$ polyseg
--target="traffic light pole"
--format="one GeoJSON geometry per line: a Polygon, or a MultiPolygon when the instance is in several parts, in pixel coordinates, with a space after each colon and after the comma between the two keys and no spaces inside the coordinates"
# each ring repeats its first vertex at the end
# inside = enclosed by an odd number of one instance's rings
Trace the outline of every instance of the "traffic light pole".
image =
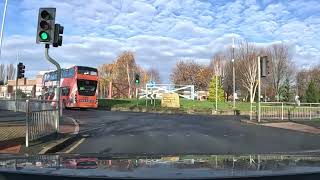
{"type": "Polygon", "coordinates": [[[261,64],[260,59],[261,59],[259,55],[258,58],[258,97],[257,112],[257,119],[259,123],[261,119],[261,109],[260,105],[261,97],[261,64]]]}
{"type": "Polygon", "coordinates": [[[18,80],[18,67],[17,69],[17,75],[15,85],[15,112],[17,112],[17,94],[18,80]]]}
{"type": "Polygon", "coordinates": [[[61,115],[61,106],[60,89],[61,73],[61,65],[60,67],[59,63],[49,56],[49,44],[46,44],[45,47],[45,56],[47,60],[51,63],[56,66],[57,70],[57,82],[56,95],[58,103],[58,111],[57,120],[55,126],[57,132],[59,132],[59,126],[61,115]]]}

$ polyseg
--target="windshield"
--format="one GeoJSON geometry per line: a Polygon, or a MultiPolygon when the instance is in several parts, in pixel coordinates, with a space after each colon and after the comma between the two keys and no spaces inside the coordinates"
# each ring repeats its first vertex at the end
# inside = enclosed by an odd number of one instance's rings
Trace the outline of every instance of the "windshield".
{"type": "MultiPolygon", "coordinates": [[[[320,0],[120,0],[68,0],[40,0],[36,1],[0,0],[0,153],[69,155],[73,154],[94,156],[81,158],[71,162],[71,167],[100,165],[104,157],[139,155],[161,155],[161,162],[182,161],[201,167],[201,157],[194,161],[193,155],[207,155],[211,164],[216,162],[211,157],[218,155],[226,156],[268,154],[302,154],[320,152],[320,0]]],[[[125,163],[120,160],[106,163],[111,167],[134,166],[135,160],[125,163]]]]}
{"type": "Polygon", "coordinates": [[[87,80],[79,80],[78,78],[77,82],[78,90],[79,95],[86,96],[91,96],[95,95],[97,86],[97,81],[87,80]]]}

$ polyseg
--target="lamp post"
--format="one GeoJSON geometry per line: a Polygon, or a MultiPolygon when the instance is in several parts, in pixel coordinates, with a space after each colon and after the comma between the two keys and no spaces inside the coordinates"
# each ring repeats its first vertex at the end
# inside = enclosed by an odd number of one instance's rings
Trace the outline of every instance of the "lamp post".
{"type": "Polygon", "coordinates": [[[6,12],[7,8],[8,0],[5,0],[5,3],[3,13],[2,22],[0,36],[0,56],[1,58],[2,45],[3,35],[4,31],[3,33],[4,29],[5,22],[6,12]]]}

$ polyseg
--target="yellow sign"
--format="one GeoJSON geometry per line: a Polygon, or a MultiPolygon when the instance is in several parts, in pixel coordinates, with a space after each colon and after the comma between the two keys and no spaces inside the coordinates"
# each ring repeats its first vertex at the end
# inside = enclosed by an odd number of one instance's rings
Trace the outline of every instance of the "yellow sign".
{"type": "Polygon", "coordinates": [[[176,93],[163,93],[162,95],[161,106],[163,107],[167,107],[180,108],[180,106],[179,95],[176,93]]]}

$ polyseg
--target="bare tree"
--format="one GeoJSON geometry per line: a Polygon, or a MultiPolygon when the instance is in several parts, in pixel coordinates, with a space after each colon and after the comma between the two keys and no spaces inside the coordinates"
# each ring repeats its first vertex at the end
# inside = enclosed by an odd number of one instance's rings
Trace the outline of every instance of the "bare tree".
{"type": "Polygon", "coordinates": [[[291,60],[291,55],[290,55],[288,46],[284,44],[275,44],[269,47],[268,47],[266,51],[269,59],[270,59],[270,69],[271,67],[270,77],[273,88],[274,93],[276,97],[277,101],[279,101],[280,94],[281,88],[284,84],[287,78],[288,79],[292,73],[292,71],[290,71],[290,67],[292,63],[291,60]]]}
{"type": "Polygon", "coordinates": [[[193,85],[195,85],[195,89],[198,90],[204,90],[208,89],[209,84],[211,77],[211,73],[208,67],[199,64],[194,61],[179,61],[176,65],[176,66],[173,70],[171,75],[171,79],[174,84],[193,85]]]}
{"type": "Polygon", "coordinates": [[[14,80],[15,79],[16,69],[14,65],[13,64],[9,64],[8,66],[7,64],[7,72],[6,70],[7,74],[7,80],[14,80]]]}
{"type": "Polygon", "coordinates": [[[160,75],[158,70],[156,68],[152,67],[147,71],[147,72],[149,79],[155,81],[155,83],[159,84],[160,83],[161,83],[160,75]]]}
{"type": "Polygon", "coordinates": [[[3,82],[4,82],[5,78],[5,65],[4,64],[0,64],[0,81],[3,82]]]}
{"type": "Polygon", "coordinates": [[[249,42],[241,41],[243,42],[239,42],[238,47],[235,52],[236,59],[237,59],[236,63],[237,71],[237,75],[240,80],[242,86],[249,91],[250,101],[252,104],[254,101],[254,99],[258,83],[257,82],[257,60],[258,52],[257,48],[253,45],[248,43],[249,42]]]}
{"type": "Polygon", "coordinates": [[[128,95],[130,99],[131,97],[131,93],[133,86],[132,87],[132,82],[134,77],[134,73],[136,70],[136,65],[134,56],[133,52],[127,51],[125,51],[119,55],[115,63],[115,76],[116,80],[120,82],[127,82],[129,89],[128,95]],[[126,77],[124,76],[125,74],[126,76],[126,77]]]}

